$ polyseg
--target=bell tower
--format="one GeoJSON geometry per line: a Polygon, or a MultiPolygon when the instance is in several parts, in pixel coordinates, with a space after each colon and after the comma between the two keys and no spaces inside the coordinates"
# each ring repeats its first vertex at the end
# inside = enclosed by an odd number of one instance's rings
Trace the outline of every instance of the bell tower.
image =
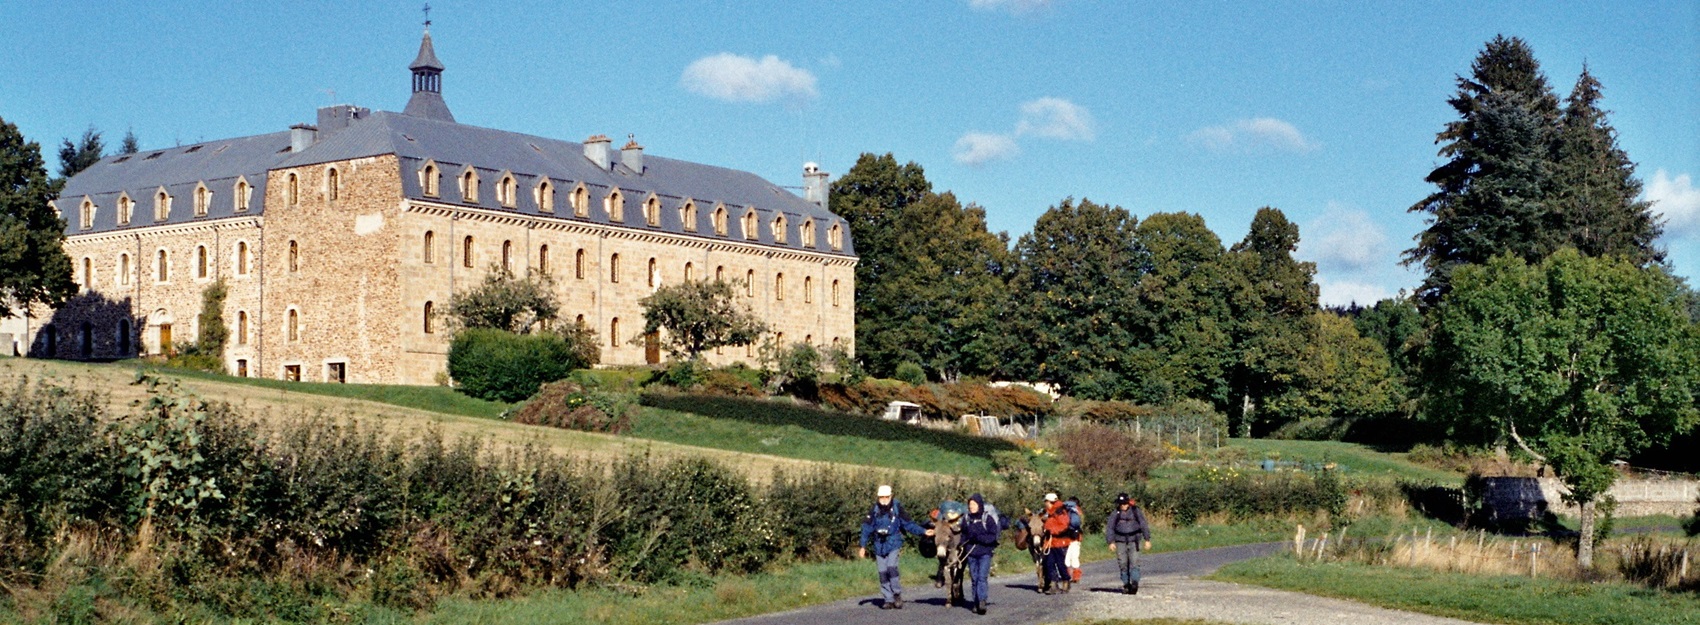
{"type": "Polygon", "coordinates": [[[424,24],[425,28],[418,54],[409,67],[412,74],[412,96],[403,112],[408,115],[441,121],[454,122],[454,118],[441,95],[441,75],[445,68],[435,55],[430,31],[429,5],[425,5],[426,18],[424,24]]]}

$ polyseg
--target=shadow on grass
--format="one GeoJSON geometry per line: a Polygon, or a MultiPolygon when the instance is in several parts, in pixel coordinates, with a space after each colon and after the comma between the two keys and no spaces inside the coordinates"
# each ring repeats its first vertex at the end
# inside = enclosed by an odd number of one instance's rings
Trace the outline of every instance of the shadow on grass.
{"type": "Polygon", "coordinates": [[[785,402],[758,399],[650,392],[642,395],[642,403],[646,406],[766,426],[796,426],[826,435],[852,437],[878,441],[922,443],[948,452],[990,460],[993,452],[1019,449],[1014,443],[1001,439],[916,427],[897,422],[802,406],[785,402]]]}
{"type": "Polygon", "coordinates": [[[138,365],[141,370],[157,375],[172,377],[205,380],[274,390],[332,397],[364,400],[440,413],[481,418],[498,418],[513,405],[473,398],[446,387],[373,384],[348,384],[313,382],[295,382],[264,378],[234,376],[191,369],[165,366],[156,363],[134,360],[123,363],[138,365]]]}

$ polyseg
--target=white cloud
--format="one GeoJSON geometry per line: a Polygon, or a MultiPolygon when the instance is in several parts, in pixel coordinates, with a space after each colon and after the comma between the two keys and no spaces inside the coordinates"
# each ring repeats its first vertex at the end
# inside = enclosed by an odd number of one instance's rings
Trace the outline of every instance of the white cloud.
{"type": "Polygon", "coordinates": [[[1021,104],[1022,117],[1016,127],[1015,134],[1019,136],[1030,136],[1066,140],[1092,141],[1095,136],[1095,121],[1088,110],[1067,100],[1053,97],[1044,97],[1021,104]]]}
{"type": "Polygon", "coordinates": [[[1188,135],[1188,140],[1209,150],[1220,152],[1248,152],[1262,150],[1270,150],[1296,152],[1308,152],[1319,148],[1316,143],[1302,134],[1293,124],[1276,118],[1259,117],[1238,120],[1230,124],[1202,128],[1188,135]]]}
{"type": "Polygon", "coordinates": [[[1312,223],[1306,232],[1301,233],[1300,254],[1317,262],[1320,269],[1351,272],[1368,270],[1391,261],[1385,257],[1388,238],[1381,226],[1372,220],[1366,211],[1331,202],[1322,217],[1312,223]]]}
{"type": "Polygon", "coordinates": [[[1346,306],[1355,302],[1360,305],[1369,306],[1380,300],[1395,296],[1395,292],[1379,285],[1363,282],[1347,280],[1328,280],[1318,277],[1317,282],[1319,289],[1319,303],[1324,306],[1346,306]]]}
{"type": "Polygon", "coordinates": [[[727,53],[722,53],[695,60],[684,70],[680,83],[686,90],[712,98],[732,102],[764,103],[783,98],[802,100],[811,99],[817,96],[815,75],[775,56],[769,55],[759,59],[727,53]]]}
{"type": "Polygon", "coordinates": [[[1664,215],[1666,219],[1666,229],[1669,234],[1679,236],[1700,233],[1700,188],[1695,187],[1689,174],[1682,174],[1672,177],[1665,169],[1659,169],[1650,183],[1645,187],[1644,199],[1654,202],[1653,210],[1664,215]]]}
{"type": "Polygon", "coordinates": [[[979,166],[991,161],[1008,159],[1019,153],[1019,147],[1011,135],[974,132],[969,132],[958,139],[953,150],[953,157],[959,163],[972,166],[979,166]]]}
{"type": "Polygon", "coordinates": [[[1054,0],[968,0],[969,6],[977,10],[990,11],[1006,11],[1016,14],[1023,14],[1047,7],[1054,3],[1054,0]]]}

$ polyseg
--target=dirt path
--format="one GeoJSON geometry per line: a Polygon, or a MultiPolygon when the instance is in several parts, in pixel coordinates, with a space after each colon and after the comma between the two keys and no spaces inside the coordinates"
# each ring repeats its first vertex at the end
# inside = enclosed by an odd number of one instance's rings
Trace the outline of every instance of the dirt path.
{"type": "Polygon", "coordinates": [[[879,609],[873,567],[868,567],[869,596],[799,610],[725,622],[721,625],[819,624],[824,625],[896,625],[908,623],[935,625],[940,622],[1022,625],[1069,622],[1086,619],[1175,617],[1260,625],[1396,625],[1470,625],[1464,621],[1380,608],[1340,600],[1198,579],[1225,564],[1264,555],[1285,547],[1281,543],[1272,543],[1149,555],[1141,562],[1144,580],[1139,596],[1120,595],[1118,574],[1113,560],[1085,565],[1082,581],[1067,595],[1045,596],[1035,592],[1035,576],[1029,571],[1012,572],[992,578],[988,614],[978,617],[963,608],[946,607],[944,595],[925,578],[904,579],[906,608],[898,611],[879,609]]]}
{"type": "MultiPolygon", "coordinates": [[[[334,397],[194,378],[174,378],[189,392],[204,398],[228,402],[241,408],[243,413],[263,423],[275,424],[321,412],[335,418],[345,417],[401,435],[418,436],[435,427],[451,440],[464,436],[481,437],[495,448],[514,448],[534,444],[562,456],[603,463],[632,454],[648,453],[660,457],[703,456],[744,472],[753,480],[766,483],[776,469],[799,470],[814,467],[866,468],[883,474],[898,473],[919,479],[937,477],[927,473],[837,464],[682,445],[658,441],[572,431],[414,409],[365,400],[334,397]]],[[[97,392],[106,397],[111,414],[123,414],[148,396],[145,386],[133,384],[136,369],[130,366],[0,357],[0,385],[11,387],[19,376],[49,380],[66,387],[97,392]]]]}

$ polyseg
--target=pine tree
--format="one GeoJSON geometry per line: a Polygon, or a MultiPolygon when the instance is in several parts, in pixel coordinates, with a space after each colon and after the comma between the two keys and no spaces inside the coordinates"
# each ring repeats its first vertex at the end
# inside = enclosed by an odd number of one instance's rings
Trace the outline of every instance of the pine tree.
{"type": "Polygon", "coordinates": [[[132,130],[127,130],[120,147],[119,154],[133,154],[139,152],[139,142],[132,130]]]}
{"type": "Polygon", "coordinates": [[[83,134],[80,140],[74,143],[68,138],[63,140],[59,151],[60,167],[59,174],[62,179],[68,179],[97,162],[103,157],[104,146],[102,142],[101,133],[91,125],[83,134]]]}
{"type": "Polygon", "coordinates": [[[71,261],[62,249],[66,224],[48,204],[54,199],[53,183],[49,181],[38,143],[26,141],[15,125],[0,119],[0,317],[6,317],[25,310],[32,304],[58,305],[75,293],[76,285],[73,281],[71,261]]]}
{"type": "Polygon", "coordinates": [[[1559,184],[1553,211],[1549,214],[1548,231],[1567,235],[1558,243],[1574,247],[1587,256],[1619,255],[1628,258],[1639,265],[1662,262],[1665,254],[1655,244],[1664,227],[1653,214],[1650,203],[1640,199],[1643,184],[1635,176],[1635,165],[1617,144],[1616,132],[1607,119],[1608,113],[1599,107],[1603,91],[1600,83],[1585,66],[1564,108],[1555,148],[1559,184]]]}

